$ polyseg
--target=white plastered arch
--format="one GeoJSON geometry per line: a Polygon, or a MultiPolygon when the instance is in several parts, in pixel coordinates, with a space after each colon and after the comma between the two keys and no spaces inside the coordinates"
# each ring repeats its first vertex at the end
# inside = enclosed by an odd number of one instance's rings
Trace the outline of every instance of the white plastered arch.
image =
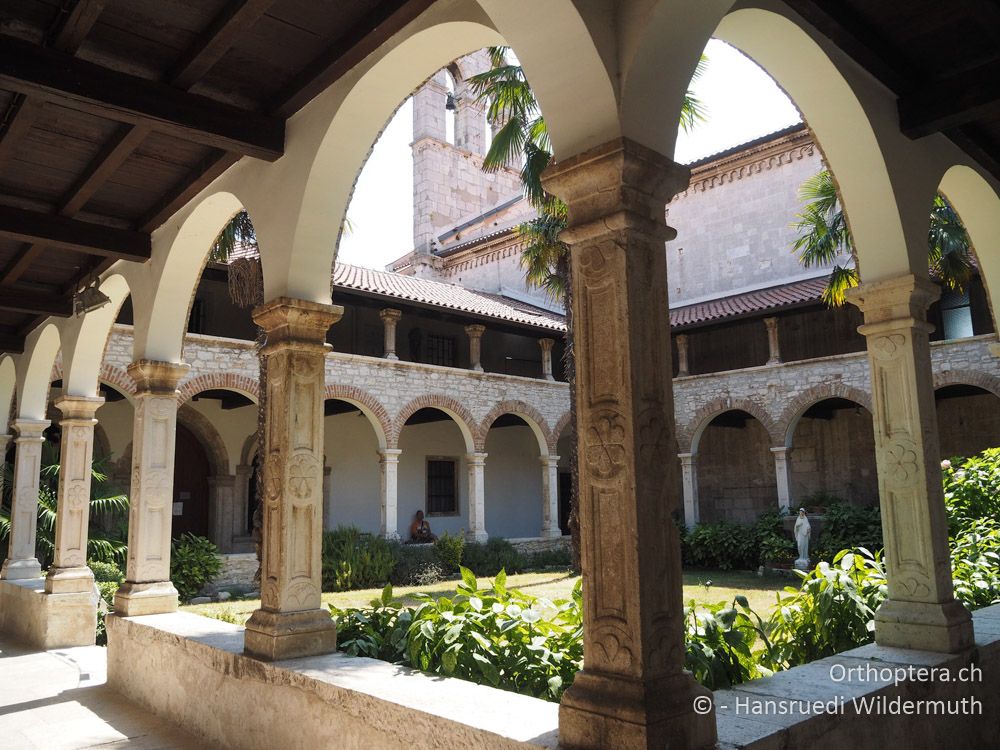
{"type": "Polygon", "coordinates": [[[124,276],[117,273],[105,279],[100,285],[99,289],[111,299],[110,303],[83,316],[68,319],[62,328],[63,350],[63,390],[66,395],[92,397],[97,395],[102,364],[110,331],[129,292],[129,286],[124,276]]]}
{"type": "Polygon", "coordinates": [[[17,418],[40,421],[46,418],[51,377],[56,357],[59,353],[61,344],[59,329],[55,323],[49,321],[36,328],[27,338],[24,354],[19,357],[17,379],[17,418]]]}
{"type": "Polygon", "coordinates": [[[8,355],[0,356],[0,407],[4,428],[3,432],[9,432],[8,421],[17,387],[17,369],[14,357],[8,355]]]}

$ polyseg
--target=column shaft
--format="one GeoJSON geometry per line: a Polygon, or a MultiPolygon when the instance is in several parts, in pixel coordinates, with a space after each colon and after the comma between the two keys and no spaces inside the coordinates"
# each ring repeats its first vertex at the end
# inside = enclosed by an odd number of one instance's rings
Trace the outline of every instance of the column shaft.
{"type": "Polygon", "coordinates": [[[676,236],[664,223],[665,203],[689,182],[689,170],[634,142],[622,138],[556,164],[545,177],[546,187],[569,204],[569,225],[560,238],[570,245],[575,343],[581,556],[584,579],[584,667],[563,697],[560,715],[560,743],[572,748],[708,748],[716,745],[715,716],[694,714],[692,700],[708,693],[684,671],[683,604],[679,532],[673,520],[681,502],[675,493],[674,418],[671,377],[665,241],[676,236]]]}
{"type": "Polygon", "coordinates": [[[380,531],[383,537],[390,539],[399,539],[398,524],[398,465],[401,449],[387,449],[380,450],[380,480],[381,502],[381,522],[380,531]]]}
{"type": "Polygon", "coordinates": [[[563,534],[559,526],[559,503],[558,490],[559,486],[558,467],[559,456],[555,455],[540,456],[542,468],[542,486],[543,490],[542,507],[543,522],[542,523],[541,536],[547,538],[560,538],[563,534]]]}
{"type": "Polygon", "coordinates": [[[384,358],[390,360],[397,360],[396,347],[396,334],[397,324],[402,314],[399,309],[389,308],[385,308],[380,311],[380,317],[384,325],[384,358]]]}
{"type": "Polygon", "coordinates": [[[769,358],[766,364],[771,365],[778,364],[782,362],[780,350],[778,331],[778,319],[775,317],[764,318],[764,322],[767,329],[769,352],[769,358]]]}
{"type": "Polygon", "coordinates": [[[790,460],[791,449],[784,446],[770,448],[775,464],[778,509],[794,510],[791,489],[790,460]]]}
{"type": "Polygon", "coordinates": [[[174,462],[176,438],[177,385],[190,368],[185,364],[141,360],[131,364],[127,370],[137,385],[134,416],[128,545],[126,580],[115,596],[115,612],[121,615],[130,616],[171,612],[177,609],[177,592],[170,580],[170,565],[174,462]]]}
{"type": "Polygon", "coordinates": [[[468,500],[469,528],[466,535],[469,541],[483,543],[489,538],[485,528],[485,461],[488,455],[483,452],[466,454],[468,473],[468,500]]]}
{"type": "Polygon", "coordinates": [[[470,369],[477,371],[482,372],[483,368],[481,362],[481,340],[485,330],[485,326],[481,325],[469,325],[465,327],[465,331],[469,338],[470,356],[470,369]]]}
{"type": "Polygon", "coordinates": [[[690,529],[694,527],[699,521],[699,504],[696,453],[684,453],[678,455],[681,463],[685,525],[690,529]]]}
{"type": "Polygon", "coordinates": [[[552,351],[555,341],[550,338],[544,338],[538,340],[542,355],[542,378],[549,381],[554,381],[552,363],[552,351]]]}
{"type": "Polygon", "coordinates": [[[677,377],[685,377],[689,376],[689,338],[687,334],[677,334],[675,339],[678,355],[678,368],[677,377]]]}
{"type": "Polygon", "coordinates": [[[887,570],[888,597],[876,613],[876,640],[880,645],[955,653],[973,647],[973,629],[970,615],[953,596],[947,524],[939,465],[939,446],[928,335],[932,328],[926,321],[926,308],[940,294],[937,286],[925,278],[906,276],[863,285],[849,293],[849,299],[863,310],[866,323],[858,329],[866,338],[873,394],[876,458],[887,570]]]}
{"type": "Polygon", "coordinates": [[[325,375],[325,339],[328,328],[342,316],[342,307],[280,297],[261,306],[253,313],[254,320],[266,332],[266,344],[262,351],[267,366],[265,432],[262,461],[264,496],[261,608],[252,614],[245,631],[245,653],[262,659],[273,660],[332,652],[336,646],[336,629],[328,612],[321,608],[321,577],[323,451],[323,406],[325,375]]]}
{"type": "Polygon", "coordinates": [[[55,545],[53,563],[47,574],[45,588],[48,593],[90,592],[93,587],[93,575],[87,563],[92,464],[94,442],[95,412],[104,401],[101,397],[92,398],[65,396],[54,403],[62,413],[57,515],[55,522],[55,545]]]}
{"type": "Polygon", "coordinates": [[[38,578],[41,573],[41,566],[35,555],[42,446],[44,440],[43,433],[50,423],[45,420],[18,419],[13,422],[13,428],[17,431],[12,492],[11,527],[8,543],[8,555],[0,572],[0,577],[11,580],[38,578]]]}

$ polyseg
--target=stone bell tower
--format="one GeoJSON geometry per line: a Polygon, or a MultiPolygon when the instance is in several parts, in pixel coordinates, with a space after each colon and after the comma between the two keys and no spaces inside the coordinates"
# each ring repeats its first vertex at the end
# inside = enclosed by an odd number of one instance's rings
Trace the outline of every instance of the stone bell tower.
{"type": "Polygon", "coordinates": [[[467,78],[490,69],[488,51],[480,50],[457,60],[431,77],[413,96],[413,207],[414,275],[436,278],[434,251],[438,248],[437,239],[441,233],[519,193],[521,189],[518,173],[512,169],[490,174],[482,172],[482,162],[487,146],[486,103],[478,102],[467,78]],[[448,126],[453,116],[453,128],[448,126]]]}

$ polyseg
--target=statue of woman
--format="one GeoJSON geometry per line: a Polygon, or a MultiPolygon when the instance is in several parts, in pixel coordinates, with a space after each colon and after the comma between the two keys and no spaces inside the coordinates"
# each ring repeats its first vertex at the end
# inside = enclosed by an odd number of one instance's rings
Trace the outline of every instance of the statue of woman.
{"type": "Polygon", "coordinates": [[[794,562],[797,568],[807,569],[809,565],[808,551],[811,532],[811,527],[806,512],[805,508],[800,508],[797,518],[794,525],[793,534],[797,545],[799,558],[794,562]]]}

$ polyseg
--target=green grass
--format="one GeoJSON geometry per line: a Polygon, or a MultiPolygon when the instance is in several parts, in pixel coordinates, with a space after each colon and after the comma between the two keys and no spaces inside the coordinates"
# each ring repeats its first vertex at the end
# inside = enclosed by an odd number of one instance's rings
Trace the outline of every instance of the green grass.
{"type": "MultiPolygon", "coordinates": [[[[764,618],[775,606],[775,592],[795,583],[789,579],[757,576],[753,574],[727,571],[686,571],[684,575],[684,604],[692,600],[701,605],[732,601],[737,594],[746,596],[751,606],[764,618]]],[[[579,577],[565,571],[548,571],[513,575],[508,578],[508,587],[519,589],[530,595],[552,599],[568,598],[579,577]]],[[[222,615],[228,620],[243,624],[260,605],[259,599],[182,606],[181,610],[215,618],[222,615]]],[[[354,591],[322,594],[323,606],[333,604],[339,608],[367,606],[381,594],[380,588],[354,591]]],[[[436,597],[455,592],[456,580],[448,580],[433,585],[400,587],[394,588],[394,597],[414,604],[413,594],[420,592],[436,597]]],[[[487,585],[487,579],[483,578],[480,585],[487,585]]]]}

